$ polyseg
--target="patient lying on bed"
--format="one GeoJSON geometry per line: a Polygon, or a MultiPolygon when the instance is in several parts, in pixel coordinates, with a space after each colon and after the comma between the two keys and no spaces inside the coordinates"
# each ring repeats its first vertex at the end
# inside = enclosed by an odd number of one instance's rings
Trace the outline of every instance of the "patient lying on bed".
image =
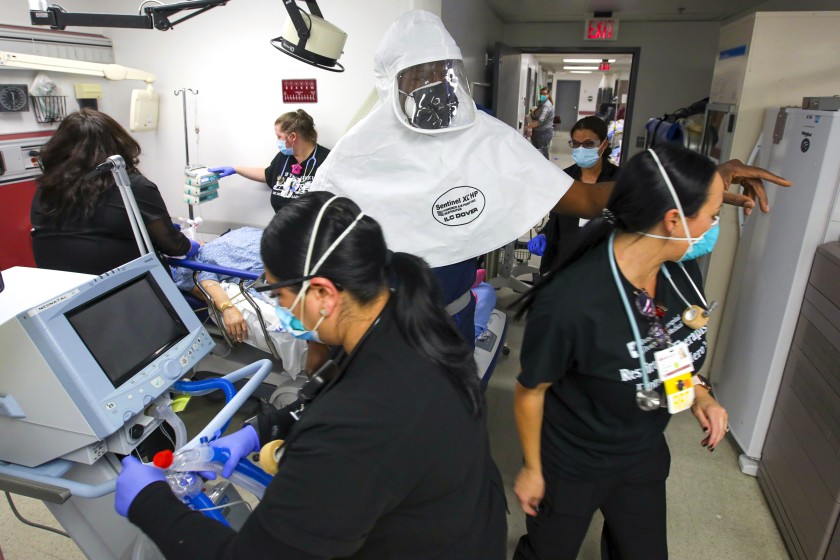
{"type": "MultiPolygon", "coordinates": [[[[268,352],[260,327],[257,312],[261,313],[274,344],[283,361],[284,368],[294,377],[307,366],[307,346],[305,341],[299,340],[284,332],[275,315],[273,304],[264,300],[261,294],[251,291],[250,295],[258,307],[256,311],[242,294],[238,278],[202,271],[198,275],[198,280],[212,299],[212,303],[221,313],[224,319],[224,327],[234,341],[247,343],[268,352]]],[[[244,227],[230,231],[203,245],[193,259],[199,262],[259,274],[264,272],[260,252],[261,228],[244,227]]],[[[478,278],[472,290],[477,302],[475,317],[475,337],[486,331],[490,315],[496,302],[495,291],[489,284],[481,282],[483,278],[478,278]]],[[[194,271],[186,268],[173,267],[174,281],[182,291],[188,291],[204,301],[204,295],[194,283],[193,277],[194,271]]],[[[319,363],[325,356],[325,350],[309,345],[310,365],[319,363]]]]}
{"type": "MultiPolygon", "coordinates": [[[[239,278],[203,271],[198,273],[198,281],[212,299],[210,303],[220,312],[224,320],[224,327],[235,342],[243,342],[269,352],[260,327],[258,313],[262,316],[275,347],[282,360],[284,369],[294,378],[305,369],[307,356],[307,345],[305,341],[299,340],[283,331],[275,315],[273,304],[269,303],[258,293],[250,291],[251,298],[256,305],[256,310],[240,291],[239,278]]],[[[203,245],[193,259],[199,262],[262,275],[263,267],[259,251],[262,229],[243,227],[229,232],[203,245]]],[[[177,286],[203,300],[205,296],[195,284],[193,277],[194,271],[186,268],[173,267],[173,278],[177,286]]]]}

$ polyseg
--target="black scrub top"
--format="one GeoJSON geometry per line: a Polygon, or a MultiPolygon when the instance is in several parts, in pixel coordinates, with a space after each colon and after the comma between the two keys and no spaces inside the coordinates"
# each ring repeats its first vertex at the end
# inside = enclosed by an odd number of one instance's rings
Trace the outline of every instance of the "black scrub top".
{"type": "Polygon", "coordinates": [[[171,492],[166,484],[158,481],[143,489],[129,508],[129,519],[147,533],[168,558],[283,559],[320,559],[331,558],[423,560],[505,559],[505,501],[500,476],[491,458],[484,416],[476,418],[469,413],[463,396],[446,377],[443,371],[418,353],[399,332],[392,303],[388,303],[380,319],[340,377],[307,405],[300,420],[293,424],[279,468],[260,503],[238,533],[186,507],[171,492]]]}
{"type": "MultiPolygon", "coordinates": [[[[671,416],[666,408],[643,412],[636,403],[635,394],[643,385],[635,338],[611,270],[606,241],[593,248],[550,280],[536,297],[528,313],[520,355],[522,370],[517,380],[525,387],[533,388],[542,383],[552,383],[545,395],[541,450],[543,469],[547,476],[559,474],[565,478],[592,480],[628,469],[643,456],[657,449],[671,416]]],[[[694,330],[682,324],[681,313],[687,306],[661,271],[658,275],[655,302],[665,310],[661,321],[674,343],[684,342],[690,347],[695,372],[702,368],[706,353],[706,327],[694,330]]],[[[650,383],[661,393],[661,385],[654,363],[655,348],[649,333],[649,320],[638,312],[633,304],[636,289],[618,272],[641,336],[650,383]]],[[[687,261],[683,272],[677,263],[665,263],[678,290],[693,304],[703,305],[691,282],[702,291],[702,279],[696,261],[687,261]]]]}
{"type": "MultiPolygon", "coordinates": [[[[541,231],[546,237],[546,248],[540,262],[540,273],[544,275],[549,271],[564,244],[568,244],[579,229],[579,217],[567,216],[551,212],[548,221],[541,231]]],[[[604,161],[597,182],[616,181],[620,168],[608,161],[604,161]]],[[[581,168],[575,164],[562,170],[574,180],[580,180],[582,172],[581,168]]]]}
{"type": "MultiPolygon", "coordinates": [[[[36,266],[43,268],[98,275],[138,258],[140,254],[119,189],[115,185],[105,192],[100,203],[89,217],[84,217],[78,212],[59,223],[44,214],[41,202],[41,189],[36,190],[31,207],[33,250],[36,266]]],[[[131,189],[154,247],[163,254],[173,256],[184,256],[191,248],[190,240],[174,227],[167,209],[156,185],[138,173],[131,173],[129,177],[131,189]]]]}
{"type": "Polygon", "coordinates": [[[286,156],[279,152],[265,170],[265,176],[266,184],[272,189],[271,198],[271,203],[275,213],[290,199],[298,198],[310,190],[316,171],[325,160],[330,152],[327,148],[316,144],[315,149],[304,161],[298,163],[294,156],[286,156]],[[301,166],[298,172],[295,164],[301,166]]]}

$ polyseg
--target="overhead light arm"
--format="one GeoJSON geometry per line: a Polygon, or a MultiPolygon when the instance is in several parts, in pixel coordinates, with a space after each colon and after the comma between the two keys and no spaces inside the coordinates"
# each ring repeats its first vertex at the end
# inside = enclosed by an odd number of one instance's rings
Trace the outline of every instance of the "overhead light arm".
{"type": "Polygon", "coordinates": [[[343,72],[344,68],[338,61],[347,37],[346,33],[334,25],[326,21],[315,0],[305,0],[310,13],[303,12],[295,2],[303,0],[282,0],[289,17],[279,37],[274,38],[270,42],[275,48],[296,59],[319,68],[335,72],[343,72]]]}
{"type": "Polygon", "coordinates": [[[156,80],[155,75],[138,69],[123,66],[116,64],[104,64],[61,58],[48,57],[18,53],[0,51],[0,68],[38,70],[79,74],[103,77],[110,80],[139,80],[150,84],[156,80]]]}
{"type": "Polygon", "coordinates": [[[72,13],[65,11],[62,7],[55,4],[46,5],[46,0],[30,0],[30,20],[33,25],[48,26],[52,29],[62,30],[69,26],[73,27],[82,26],[121,28],[148,29],[168,30],[178,24],[215,7],[224,5],[230,0],[194,0],[172,4],[149,6],[143,8],[144,15],[132,15],[85,13],[72,13]],[[170,21],[170,17],[186,10],[195,11],[174,21],[170,21]]]}
{"type": "MultiPolygon", "coordinates": [[[[269,41],[274,47],[300,61],[332,72],[344,72],[344,67],[338,62],[348,35],[339,28],[325,20],[316,0],[281,0],[290,17],[279,36],[269,41]],[[297,5],[297,1],[305,1],[310,12],[303,12],[297,5]]],[[[56,4],[47,4],[47,0],[29,0],[31,24],[62,30],[69,26],[84,26],[167,30],[184,21],[215,7],[224,5],[230,0],[198,0],[144,7],[144,15],[131,15],[84,13],[69,13],[56,4]],[[170,17],[184,10],[196,10],[175,21],[170,21],[170,17]]]]}

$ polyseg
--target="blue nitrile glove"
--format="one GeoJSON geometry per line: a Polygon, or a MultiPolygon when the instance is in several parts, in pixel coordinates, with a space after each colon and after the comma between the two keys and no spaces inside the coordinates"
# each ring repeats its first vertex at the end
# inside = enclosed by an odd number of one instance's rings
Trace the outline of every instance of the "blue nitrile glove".
{"type": "Polygon", "coordinates": [[[126,518],[131,504],[142,489],[155,481],[165,481],[164,471],[156,467],[144,464],[134,456],[129,455],[122,459],[122,469],[116,481],[115,498],[115,511],[122,516],[126,518]]]}
{"type": "Polygon", "coordinates": [[[209,168],[208,170],[209,172],[218,174],[220,179],[232,175],[236,173],[235,169],[232,167],[217,167],[215,168],[209,168]]]}
{"type": "MultiPolygon", "coordinates": [[[[224,478],[230,477],[241,459],[251,454],[260,450],[260,445],[258,436],[255,430],[252,426],[248,425],[240,430],[231,434],[215,440],[210,443],[211,447],[229,449],[230,456],[225,463],[221,473],[224,478]]],[[[211,472],[201,472],[200,474],[205,478],[212,480],[216,478],[215,473],[211,472]]]]}
{"type": "Polygon", "coordinates": [[[201,245],[198,241],[190,240],[191,244],[191,248],[189,250],[184,256],[185,259],[190,259],[196,255],[200,249],[201,245]]]}
{"type": "Polygon", "coordinates": [[[544,254],[546,246],[546,236],[543,234],[539,234],[533,238],[529,241],[527,246],[529,251],[533,254],[538,256],[542,256],[544,254]]]}

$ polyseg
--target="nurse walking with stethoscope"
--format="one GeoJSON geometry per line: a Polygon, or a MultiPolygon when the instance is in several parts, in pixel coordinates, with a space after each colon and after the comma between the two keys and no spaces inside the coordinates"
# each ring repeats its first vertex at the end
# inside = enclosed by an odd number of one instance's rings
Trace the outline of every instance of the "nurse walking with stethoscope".
{"type": "Polygon", "coordinates": [[[329,153],[329,149],[317,144],[317,134],[312,117],[303,109],[281,115],[275,122],[275,131],[277,138],[278,153],[266,169],[255,167],[222,167],[210,168],[211,172],[217,173],[222,177],[237,174],[258,182],[265,182],[271,190],[271,204],[276,213],[288,200],[297,198],[309,191],[314,175],[329,153]]]}

